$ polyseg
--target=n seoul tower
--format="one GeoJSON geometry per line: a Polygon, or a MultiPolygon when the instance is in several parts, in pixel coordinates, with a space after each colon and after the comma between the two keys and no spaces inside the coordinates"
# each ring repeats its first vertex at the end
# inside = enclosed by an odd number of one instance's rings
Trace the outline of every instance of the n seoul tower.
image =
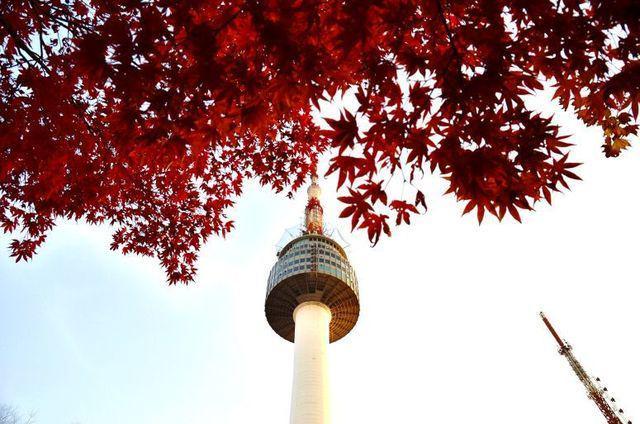
{"type": "Polygon", "coordinates": [[[330,419],[327,353],[328,345],[346,336],[356,324],[359,314],[359,299],[357,279],[344,250],[336,241],[323,234],[323,211],[320,201],[321,190],[314,176],[308,192],[308,201],[305,211],[305,224],[301,235],[291,241],[277,253],[278,260],[269,274],[265,306],[266,318],[272,329],[283,338],[294,343],[294,366],[290,424],[328,424],[330,419]]]}

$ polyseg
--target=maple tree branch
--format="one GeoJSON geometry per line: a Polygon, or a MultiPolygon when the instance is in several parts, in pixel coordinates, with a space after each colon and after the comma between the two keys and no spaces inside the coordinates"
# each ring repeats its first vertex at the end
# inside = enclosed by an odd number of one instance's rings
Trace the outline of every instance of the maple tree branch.
{"type": "MultiPolygon", "coordinates": [[[[47,5],[50,10],[60,13],[58,15],[47,11],[47,14],[53,21],[67,29],[68,31],[73,32],[76,30],[82,30],[88,32],[94,29],[94,27],[86,24],[81,20],[69,13],[69,10],[52,5],[47,5]],[[65,17],[66,21],[61,19],[59,15],[65,17]]],[[[36,2],[39,0],[35,0],[36,2]]]]}
{"type": "MultiPolygon", "coordinates": [[[[636,88],[637,31],[633,18],[617,12],[600,17],[602,5],[554,0],[550,7],[505,9],[491,1],[443,0],[398,3],[391,0],[348,2],[306,1],[265,3],[260,0],[231,0],[203,7],[197,2],[78,0],[25,0],[17,15],[0,9],[0,38],[9,46],[0,59],[0,99],[16,100],[4,119],[16,129],[5,135],[9,153],[0,200],[0,227],[31,232],[27,238],[12,245],[13,257],[28,259],[42,241],[54,217],[85,218],[89,223],[110,222],[118,227],[111,248],[158,257],[171,284],[193,280],[198,249],[210,234],[225,234],[232,226],[224,214],[249,177],[280,191],[295,191],[316,167],[317,157],[331,146],[349,148],[353,155],[333,154],[330,171],[338,173],[339,185],[358,194],[340,215],[351,218],[351,227],[364,229],[373,245],[389,230],[387,210],[401,223],[427,205],[416,176],[429,172],[447,177],[448,191],[467,204],[465,213],[476,208],[479,222],[487,211],[501,220],[507,212],[520,221],[519,211],[543,197],[550,203],[551,191],[567,186],[564,178],[576,178],[565,161],[567,144],[552,121],[535,116],[521,101],[521,86],[536,91],[538,75],[556,79],[562,108],[568,109],[572,99],[578,119],[604,127],[606,156],[617,156],[628,144],[629,134],[637,135],[636,123],[640,102],[636,88]],[[341,105],[342,117],[330,124],[331,130],[319,129],[308,112],[328,92],[357,87],[358,110],[374,129],[359,138],[358,123],[341,105]],[[123,58],[137,69],[113,68],[111,58],[123,58]],[[413,90],[414,77],[397,72],[399,67],[419,73],[413,90]],[[90,34],[94,38],[81,48],[74,42],[90,34]],[[383,193],[397,183],[401,185],[396,195],[383,193]],[[50,140],[63,140],[61,149],[52,148],[50,140]],[[34,75],[18,78],[24,68],[34,75]],[[625,112],[630,103],[635,120],[625,112]]],[[[631,0],[608,0],[615,7],[631,0]]]]}
{"type": "Polygon", "coordinates": [[[39,7],[35,4],[33,0],[27,0],[32,9],[34,10],[36,18],[38,22],[38,35],[40,44],[39,49],[40,47],[40,57],[45,58],[44,46],[43,31],[44,26],[40,15],[40,11],[39,7]]]}
{"type": "Polygon", "coordinates": [[[459,67],[459,72],[461,71],[462,65],[462,59],[455,45],[455,40],[450,28],[447,23],[446,17],[445,17],[443,8],[440,0],[435,0],[438,7],[438,11],[440,19],[445,29],[451,49],[458,63],[459,67]]]}
{"type": "Polygon", "coordinates": [[[5,19],[3,15],[0,15],[0,25],[5,28],[11,37],[13,38],[16,45],[20,51],[23,51],[33,60],[40,65],[40,67],[48,73],[50,73],[50,70],[46,64],[41,56],[40,56],[30,48],[26,44],[18,34],[9,22],[5,19]]]}
{"type": "Polygon", "coordinates": [[[76,100],[72,98],[70,102],[80,113],[82,117],[83,122],[85,126],[91,135],[95,136],[99,136],[96,133],[94,128],[87,119],[85,111],[82,109],[82,105],[79,104],[76,100]]]}
{"type": "Polygon", "coordinates": [[[243,8],[239,8],[239,9],[217,27],[214,31],[214,36],[217,36],[220,32],[234,21],[238,15],[244,11],[244,9],[243,8]]]}

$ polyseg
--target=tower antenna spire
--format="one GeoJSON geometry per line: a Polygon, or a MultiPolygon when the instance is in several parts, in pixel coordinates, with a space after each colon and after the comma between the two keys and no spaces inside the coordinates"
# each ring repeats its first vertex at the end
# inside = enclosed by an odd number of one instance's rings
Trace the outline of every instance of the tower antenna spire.
{"type": "Polygon", "coordinates": [[[323,234],[323,209],[320,202],[321,189],[318,183],[317,175],[314,173],[311,179],[311,183],[307,190],[308,200],[305,210],[305,229],[307,234],[323,234]]]}
{"type": "Polygon", "coordinates": [[[567,342],[560,337],[555,329],[543,312],[539,313],[545,325],[556,341],[559,346],[559,353],[565,357],[573,370],[585,388],[590,399],[594,402],[606,419],[607,424],[632,424],[632,422],[623,416],[624,411],[615,405],[615,399],[608,393],[608,389],[602,386],[599,378],[593,378],[586,372],[581,364],[573,355],[572,348],[567,342]]]}
{"type": "Polygon", "coordinates": [[[568,346],[566,342],[560,338],[560,337],[553,326],[547,318],[543,312],[540,312],[540,315],[545,325],[556,341],[561,349],[566,349],[568,346]]]}

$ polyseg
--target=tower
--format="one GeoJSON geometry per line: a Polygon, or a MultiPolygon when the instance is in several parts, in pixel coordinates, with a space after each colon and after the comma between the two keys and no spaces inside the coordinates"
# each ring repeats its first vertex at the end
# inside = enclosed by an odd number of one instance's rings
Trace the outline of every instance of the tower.
{"type": "Polygon", "coordinates": [[[606,387],[602,387],[599,378],[593,378],[588,375],[580,363],[573,354],[571,346],[559,336],[555,329],[546,317],[541,311],[540,315],[545,325],[556,341],[559,346],[559,353],[565,357],[573,370],[587,391],[588,397],[594,402],[606,419],[607,424],[632,424],[632,422],[623,416],[624,411],[615,405],[615,398],[611,397],[606,387]]]}
{"type": "Polygon", "coordinates": [[[290,424],[328,424],[330,419],[327,352],[328,345],[346,336],[356,324],[359,314],[359,299],[357,278],[344,250],[336,241],[324,235],[323,226],[323,211],[320,201],[321,191],[315,176],[308,190],[308,201],[305,211],[305,225],[300,235],[285,245],[277,254],[278,259],[269,275],[266,294],[265,311],[267,320],[272,329],[284,339],[294,343],[294,366],[290,424]]]}

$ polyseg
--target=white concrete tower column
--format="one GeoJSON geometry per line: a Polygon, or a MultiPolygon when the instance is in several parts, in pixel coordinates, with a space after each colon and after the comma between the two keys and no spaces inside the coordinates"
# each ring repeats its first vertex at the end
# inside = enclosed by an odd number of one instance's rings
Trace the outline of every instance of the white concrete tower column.
{"type": "Polygon", "coordinates": [[[327,352],[329,341],[329,326],[331,319],[331,310],[321,302],[304,302],[297,306],[293,314],[295,325],[295,343],[293,385],[290,424],[330,424],[327,352]]]}

